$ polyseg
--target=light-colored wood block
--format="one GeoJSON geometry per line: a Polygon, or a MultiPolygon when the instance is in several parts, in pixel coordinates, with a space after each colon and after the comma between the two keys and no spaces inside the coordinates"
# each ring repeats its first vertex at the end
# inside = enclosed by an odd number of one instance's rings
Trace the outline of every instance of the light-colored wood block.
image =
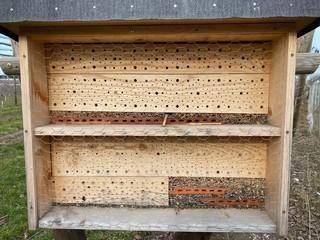
{"type": "Polygon", "coordinates": [[[219,43],[214,42],[210,43],[128,43],[118,44],[114,43],[106,44],[46,44],[48,68],[49,73],[71,73],[75,74],[98,73],[116,73],[153,74],[157,73],[164,74],[168,74],[213,73],[269,73],[270,69],[271,47],[271,43],[219,43]]]}
{"type": "Polygon", "coordinates": [[[63,138],[65,139],[52,141],[52,160],[53,176],[159,176],[204,177],[234,177],[261,178],[265,177],[265,172],[267,143],[250,143],[246,142],[238,143],[200,142],[177,142],[169,140],[158,141],[145,139],[144,141],[138,141],[134,139],[124,140],[120,141],[113,138],[108,138],[99,140],[91,138],[87,138],[79,140],[74,140],[71,138],[63,138]]]}
{"type": "Polygon", "coordinates": [[[49,77],[49,109],[55,111],[100,111],[123,112],[167,112],[172,113],[176,112],[205,113],[237,113],[268,114],[269,78],[269,74],[219,74],[209,75],[205,74],[191,75],[152,75],[140,74],[136,75],[116,74],[111,75],[105,74],[51,74],[49,77]]]}
{"type": "Polygon", "coordinates": [[[52,177],[50,181],[51,188],[54,203],[72,203],[95,204],[129,205],[154,206],[167,206],[169,203],[168,196],[169,198],[168,189],[168,178],[164,177],[154,177],[150,178],[146,177],[136,177],[132,178],[124,177],[85,177],[52,177]]]}

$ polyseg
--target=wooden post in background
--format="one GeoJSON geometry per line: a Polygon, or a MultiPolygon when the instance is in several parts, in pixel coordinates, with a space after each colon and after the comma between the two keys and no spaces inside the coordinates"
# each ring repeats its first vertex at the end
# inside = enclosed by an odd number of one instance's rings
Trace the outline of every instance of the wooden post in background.
{"type": "MultiPolygon", "coordinates": [[[[296,80],[295,95],[295,104],[293,122],[293,137],[295,134],[295,130],[297,127],[300,112],[300,108],[302,103],[303,94],[305,93],[305,88],[307,75],[305,74],[298,76],[298,79],[296,80]]],[[[299,38],[297,44],[297,53],[303,53],[310,52],[314,33],[314,31],[313,31],[299,38]]]]}

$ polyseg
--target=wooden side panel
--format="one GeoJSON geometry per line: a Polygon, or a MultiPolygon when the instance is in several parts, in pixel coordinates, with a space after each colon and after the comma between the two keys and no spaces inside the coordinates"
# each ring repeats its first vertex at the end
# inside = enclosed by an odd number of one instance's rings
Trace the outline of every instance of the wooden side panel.
{"type": "Polygon", "coordinates": [[[153,206],[169,206],[168,178],[164,177],[130,177],[132,178],[124,177],[53,177],[51,180],[52,185],[51,189],[53,192],[53,201],[56,203],[73,203],[96,204],[128,205],[153,206]]]}
{"type": "Polygon", "coordinates": [[[25,156],[27,180],[28,209],[29,225],[29,229],[36,229],[38,224],[38,218],[43,214],[48,211],[51,206],[51,199],[48,194],[48,188],[46,184],[46,179],[51,172],[50,165],[50,145],[49,138],[38,139],[33,134],[34,128],[45,125],[49,123],[49,119],[47,79],[45,60],[44,48],[43,44],[31,40],[27,37],[22,36],[20,39],[21,75],[23,116],[25,151],[25,156]]]}
{"type": "Polygon", "coordinates": [[[268,145],[268,151],[267,174],[266,179],[267,183],[266,206],[268,213],[277,224],[277,232],[281,235],[286,235],[288,228],[288,211],[289,187],[290,165],[292,130],[293,109],[294,101],[294,84],[296,41],[296,33],[290,33],[273,42],[273,63],[270,80],[270,124],[281,127],[282,132],[280,138],[274,138],[268,145]]]}
{"type": "Polygon", "coordinates": [[[85,74],[81,75],[69,74],[50,74],[49,77],[50,86],[49,90],[50,98],[49,102],[50,110],[77,111],[101,111],[124,112],[171,112],[235,113],[243,113],[264,114],[268,113],[269,74],[248,74],[182,75],[149,75],[143,74],[133,75],[119,74],[115,75],[103,74],[85,74]]]}
{"type": "Polygon", "coordinates": [[[72,139],[60,141],[54,141],[52,150],[53,158],[53,176],[163,176],[200,177],[234,177],[261,178],[265,177],[266,153],[266,143],[216,143],[153,141],[118,141],[110,138],[98,141],[88,137],[86,140],[74,141],[72,139]]]}

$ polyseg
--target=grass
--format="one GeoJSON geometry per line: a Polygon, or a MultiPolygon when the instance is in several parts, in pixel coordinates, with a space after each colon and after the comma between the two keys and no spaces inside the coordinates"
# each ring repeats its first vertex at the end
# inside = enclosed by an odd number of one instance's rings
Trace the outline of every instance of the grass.
{"type": "Polygon", "coordinates": [[[0,227],[0,239],[22,239],[23,233],[27,223],[26,206],[26,191],[24,163],[23,144],[21,143],[5,146],[0,146],[0,183],[1,181],[0,190],[1,193],[0,198],[0,218],[2,218],[3,223],[0,227]]]}
{"type": "Polygon", "coordinates": [[[11,96],[6,100],[8,101],[3,101],[3,105],[4,106],[0,105],[0,136],[2,136],[17,132],[18,131],[23,129],[22,120],[21,100],[21,96],[18,96],[18,104],[16,107],[14,103],[14,98],[15,97],[11,96]]]}

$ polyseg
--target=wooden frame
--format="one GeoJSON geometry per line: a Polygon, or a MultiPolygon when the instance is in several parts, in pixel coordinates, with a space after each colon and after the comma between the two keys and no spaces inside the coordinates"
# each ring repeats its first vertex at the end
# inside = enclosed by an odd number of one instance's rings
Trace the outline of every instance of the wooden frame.
{"type": "MultiPolygon", "coordinates": [[[[37,228],[40,219],[51,207],[50,193],[46,191],[46,182],[51,173],[50,154],[50,136],[62,136],[68,134],[70,126],[64,127],[59,126],[52,128],[49,124],[48,114],[47,83],[43,76],[47,76],[46,68],[37,62],[43,64],[43,47],[45,42],[126,42],[135,41],[139,42],[152,41],[176,41],[182,39],[186,41],[208,41],[212,40],[239,41],[250,41],[271,40],[273,44],[273,55],[269,98],[270,114],[270,126],[231,126],[232,131],[223,136],[274,136],[268,147],[267,176],[267,213],[276,224],[278,233],[285,236],[287,232],[288,202],[290,154],[294,87],[295,48],[296,38],[295,33],[289,31],[295,27],[291,23],[279,24],[243,24],[237,25],[221,24],[217,25],[177,26],[128,26],[88,27],[70,28],[66,27],[37,29],[31,28],[22,29],[23,35],[20,39],[20,47],[22,84],[24,91],[22,92],[27,176],[29,228],[33,229],[37,228]],[[45,205],[39,205],[39,198],[45,205]]],[[[181,127],[170,127],[170,131],[153,130],[147,126],[142,135],[149,134],[177,135],[186,136],[186,132],[197,135],[209,136],[222,131],[227,126],[195,126],[188,129],[181,127]]],[[[70,225],[55,225],[49,222],[53,218],[60,216],[63,210],[55,208],[41,220],[41,227],[64,228],[70,225]]],[[[111,131],[122,134],[112,128],[94,125],[94,128],[100,128],[101,132],[100,136],[112,135],[111,131]]],[[[91,130],[87,127],[77,131],[72,130],[72,135],[79,136],[92,134],[91,130]]],[[[198,228],[199,231],[219,231],[218,227],[198,228]]],[[[260,226],[255,226],[256,230],[244,226],[241,231],[256,231],[260,226]]],[[[275,231],[273,224],[260,231],[275,231]]],[[[79,224],[77,228],[94,229],[98,226],[94,224],[90,227],[83,227],[79,224]]],[[[130,125],[127,131],[122,129],[123,133],[130,134],[130,125]]],[[[235,230],[237,226],[222,231],[235,230]]],[[[106,227],[102,229],[117,229],[106,227]]],[[[76,211],[82,212],[79,207],[76,211]]],[[[180,231],[172,228],[171,230],[180,231]]]]}

